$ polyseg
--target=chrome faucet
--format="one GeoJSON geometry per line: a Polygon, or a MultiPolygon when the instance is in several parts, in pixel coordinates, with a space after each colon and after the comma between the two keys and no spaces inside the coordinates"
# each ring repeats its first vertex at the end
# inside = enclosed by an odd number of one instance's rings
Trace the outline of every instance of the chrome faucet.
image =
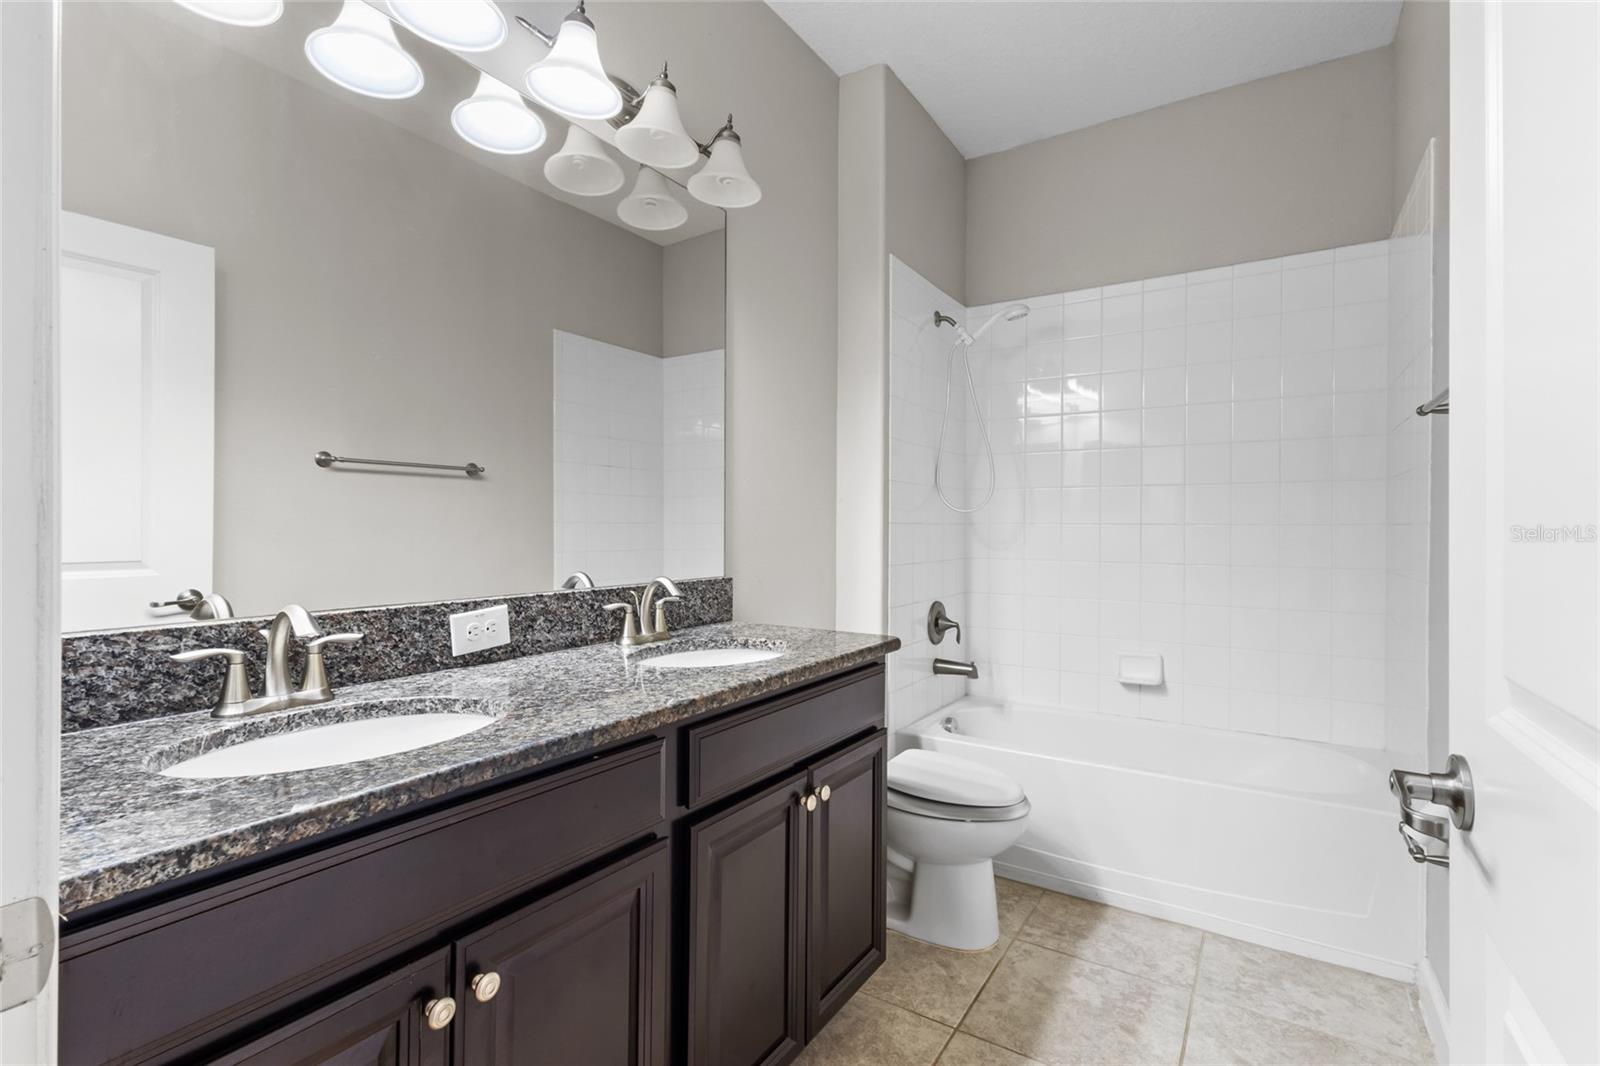
{"type": "Polygon", "coordinates": [[[583,590],[595,588],[595,583],[586,571],[575,571],[566,578],[561,586],[561,590],[583,590]]]}
{"type": "Polygon", "coordinates": [[[626,648],[665,640],[671,636],[665,612],[666,604],[681,601],[682,595],[672,579],[660,575],[645,586],[641,594],[630,594],[631,602],[617,602],[604,605],[605,610],[622,612],[624,616],[623,628],[618,640],[619,646],[626,648]],[[658,597],[657,590],[666,594],[658,597]]]}
{"type": "Polygon", "coordinates": [[[263,694],[258,697],[251,695],[246,652],[231,648],[205,648],[176,653],[169,657],[174,661],[186,663],[220,657],[226,659],[227,665],[222,691],[213,710],[213,717],[226,718],[259,714],[325,702],[334,697],[327,675],[323,654],[324,646],[334,643],[352,643],[363,638],[359,632],[323,635],[303,606],[290,604],[279,612],[262,632],[267,641],[263,694]],[[306,643],[306,663],[301,685],[298,689],[291,689],[289,657],[292,640],[294,636],[314,638],[306,643]]]}

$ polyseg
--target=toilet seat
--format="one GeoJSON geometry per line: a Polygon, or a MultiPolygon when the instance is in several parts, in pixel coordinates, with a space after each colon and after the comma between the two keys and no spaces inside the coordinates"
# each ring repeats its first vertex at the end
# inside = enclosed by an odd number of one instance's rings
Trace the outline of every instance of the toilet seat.
{"type": "Polygon", "coordinates": [[[1006,775],[980,763],[927,749],[913,748],[901,752],[888,762],[888,807],[910,814],[950,821],[973,822],[1012,821],[1026,816],[1031,808],[1021,787],[1006,775]]]}
{"type": "Polygon", "coordinates": [[[915,796],[890,788],[887,793],[887,806],[892,809],[919,816],[940,820],[962,822],[997,822],[1018,820],[1027,817],[1031,810],[1031,805],[1025,797],[1017,803],[1003,807],[988,807],[939,802],[915,796]]]}

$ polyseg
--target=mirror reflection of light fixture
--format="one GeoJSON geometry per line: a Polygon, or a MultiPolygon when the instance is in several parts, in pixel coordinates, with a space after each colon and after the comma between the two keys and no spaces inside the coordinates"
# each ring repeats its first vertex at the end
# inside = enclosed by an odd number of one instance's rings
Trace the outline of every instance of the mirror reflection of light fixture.
{"type": "Polygon", "coordinates": [[[673,169],[688,167],[699,159],[699,147],[685,129],[679,111],[676,90],[664,65],[662,72],[648,87],[640,101],[637,114],[617,131],[615,140],[618,147],[631,158],[648,166],[673,169]]]}
{"type": "Polygon", "coordinates": [[[280,18],[285,9],[283,0],[175,0],[180,6],[194,13],[221,23],[242,27],[260,27],[272,24],[280,18]]]}
{"type": "Polygon", "coordinates": [[[508,23],[498,6],[490,0],[387,0],[387,8],[407,29],[433,44],[460,52],[480,52],[498,47],[508,36],[508,23]]]}
{"type": "Polygon", "coordinates": [[[451,117],[452,126],[465,141],[481,149],[500,154],[522,154],[533,151],[543,144],[547,135],[544,123],[516,91],[486,73],[481,73],[474,95],[455,104],[451,117]]]}
{"type": "Polygon", "coordinates": [[[545,161],[543,169],[546,178],[558,189],[581,196],[600,196],[613,193],[623,185],[625,178],[620,165],[610,156],[601,140],[584,128],[575,124],[570,126],[562,148],[545,161]]]}
{"type": "Polygon", "coordinates": [[[401,99],[415,95],[423,88],[424,78],[420,66],[398,43],[392,24],[386,16],[360,0],[345,0],[340,13],[331,25],[315,30],[305,40],[305,51],[308,59],[318,72],[340,86],[360,94],[382,99],[401,99]]]}
{"type": "Polygon", "coordinates": [[[624,102],[620,91],[610,80],[601,63],[594,24],[586,15],[584,1],[580,0],[579,4],[563,21],[546,56],[530,67],[525,76],[527,88],[537,101],[563,116],[574,119],[605,120],[620,113],[624,102]]]}
{"type": "Polygon", "coordinates": [[[733,117],[730,113],[727,123],[718,131],[712,142],[709,159],[703,168],[687,180],[687,188],[692,195],[703,202],[713,206],[732,209],[752,206],[761,199],[761,189],[748,172],[743,159],[741,141],[733,126],[733,117]]]}
{"type": "Polygon", "coordinates": [[[673,196],[664,177],[650,167],[641,167],[633,191],[618,204],[617,214],[622,221],[638,229],[650,231],[670,230],[683,224],[688,218],[687,208],[673,196]]]}

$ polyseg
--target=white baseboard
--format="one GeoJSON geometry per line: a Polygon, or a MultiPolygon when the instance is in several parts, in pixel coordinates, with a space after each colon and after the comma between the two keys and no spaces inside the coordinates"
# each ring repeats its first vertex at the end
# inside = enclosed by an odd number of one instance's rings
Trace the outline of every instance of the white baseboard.
{"type": "Polygon", "coordinates": [[[1417,985],[1422,1017],[1434,1050],[1436,1061],[1442,1064],[1451,1062],[1449,1047],[1448,1002],[1440,984],[1431,959],[1425,957],[1417,969],[1417,985]]]}

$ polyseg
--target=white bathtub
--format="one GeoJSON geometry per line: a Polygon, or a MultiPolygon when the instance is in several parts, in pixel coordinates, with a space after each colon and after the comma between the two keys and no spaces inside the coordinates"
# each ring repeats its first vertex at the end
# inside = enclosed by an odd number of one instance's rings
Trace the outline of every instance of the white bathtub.
{"type": "Polygon", "coordinates": [[[1008,705],[967,697],[901,731],[899,746],[930,748],[972,759],[1012,775],[1034,804],[1027,832],[995,862],[1003,876],[1394,978],[1412,980],[1421,951],[1422,878],[1397,836],[1395,804],[1386,787],[1389,758],[1382,753],[1085,712],[1008,705]],[[941,726],[953,717],[956,734],[941,726]]]}

